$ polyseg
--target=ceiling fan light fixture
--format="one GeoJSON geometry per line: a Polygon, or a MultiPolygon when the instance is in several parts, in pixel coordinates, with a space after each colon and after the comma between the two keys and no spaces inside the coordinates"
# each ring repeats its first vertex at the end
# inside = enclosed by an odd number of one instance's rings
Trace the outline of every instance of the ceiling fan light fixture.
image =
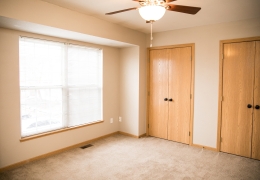
{"type": "Polygon", "coordinates": [[[166,10],[163,6],[155,5],[147,5],[149,6],[144,6],[140,8],[139,9],[139,13],[142,18],[147,21],[156,21],[160,19],[164,16],[166,10]]]}

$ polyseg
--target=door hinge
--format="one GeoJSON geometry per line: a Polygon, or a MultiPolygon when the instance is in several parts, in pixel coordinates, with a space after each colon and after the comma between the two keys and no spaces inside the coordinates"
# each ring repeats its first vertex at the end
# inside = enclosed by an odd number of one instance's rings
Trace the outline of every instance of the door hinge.
{"type": "Polygon", "coordinates": [[[224,97],[223,95],[221,101],[224,101],[224,97]]]}
{"type": "Polygon", "coordinates": [[[224,54],[222,54],[222,60],[224,60],[224,54]]]}
{"type": "Polygon", "coordinates": [[[192,99],[192,94],[190,94],[190,99],[192,99]]]}
{"type": "Polygon", "coordinates": [[[189,135],[190,137],[190,133],[189,131],[189,135]]]}
{"type": "Polygon", "coordinates": [[[150,96],[150,91],[148,91],[148,96],[150,96]]]}

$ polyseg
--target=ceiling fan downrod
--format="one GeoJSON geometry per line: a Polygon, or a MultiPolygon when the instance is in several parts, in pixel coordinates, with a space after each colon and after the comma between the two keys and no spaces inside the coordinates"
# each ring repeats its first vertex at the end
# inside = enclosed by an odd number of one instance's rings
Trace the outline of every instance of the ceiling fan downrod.
{"type": "Polygon", "coordinates": [[[150,21],[151,25],[151,36],[150,43],[150,47],[152,47],[153,36],[152,35],[152,27],[153,21],[150,21]]]}

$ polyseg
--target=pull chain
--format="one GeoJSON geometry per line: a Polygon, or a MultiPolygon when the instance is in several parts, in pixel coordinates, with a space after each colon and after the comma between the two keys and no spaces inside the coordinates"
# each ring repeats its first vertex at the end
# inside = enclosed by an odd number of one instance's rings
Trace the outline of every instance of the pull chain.
{"type": "Polygon", "coordinates": [[[153,38],[152,33],[152,27],[153,21],[150,21],[151,25],[151,38],[150,47],[152,47],[152,42],[153,38]]]}

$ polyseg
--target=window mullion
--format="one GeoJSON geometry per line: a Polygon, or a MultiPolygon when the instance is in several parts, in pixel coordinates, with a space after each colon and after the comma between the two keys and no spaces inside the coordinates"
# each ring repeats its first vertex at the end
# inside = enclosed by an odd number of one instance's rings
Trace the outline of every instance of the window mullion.
{"type": "Polygon", "coordinates": [[[69,111],[69,101],[68,94],[69,96],[68,87],[68,44],[65,44],[64,51],[64,55],[63,68],[62,73],[63,71],[63,82],[62,80],[63,84],[63,121],[64,127],[68,127],[68,123],[69,117],[68,113],[69,111]]]}

